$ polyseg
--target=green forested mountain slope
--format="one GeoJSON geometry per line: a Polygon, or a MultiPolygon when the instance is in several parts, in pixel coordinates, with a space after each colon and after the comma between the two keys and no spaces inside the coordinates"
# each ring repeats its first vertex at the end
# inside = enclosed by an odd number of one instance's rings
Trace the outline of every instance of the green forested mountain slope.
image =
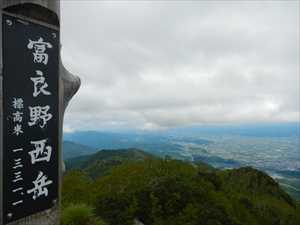
{"type": "Polygon", "coordinates": [[[119,149],[117,150],[102,150],[92,155],[78,157],[70,159],[66,161],[66,166],[67,170],[74,169],[79,169],[85,172],[90,176],[94,178],[101,176],[109,170],[114,167],[123,163],[131,161],[142,161],[146,159],[155,158],[155,156],[138,149],[119,149]]]}
{"type": "Polygon", "coordinates": [[[63,192],[63,206],[67,207],[72,204],[86,204],[94,208],[96,216],[104,220],[109,225],[132,225],[134,220],[138,220],[147,225],[209,225],[213,224],[222,225],[300,225],[300,207],[280,187],[273,179],[264,173],[249,167],[223,171],[214,169],[201,163],[195,165],[185,162],[168,159],[158,159],[139,150],[122,150],[118,151],[101,151],[88,158],[78,158],[78,163],[64,177],[63,192]]]}

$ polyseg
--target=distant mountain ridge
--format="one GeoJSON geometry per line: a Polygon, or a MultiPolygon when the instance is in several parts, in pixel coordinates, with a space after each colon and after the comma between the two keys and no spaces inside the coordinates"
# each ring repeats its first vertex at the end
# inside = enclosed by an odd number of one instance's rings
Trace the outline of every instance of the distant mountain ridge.
{"type": "Polygon", "coordinates": [[[63,144],[63,156],[64,160],[65,160],[76,157],[86,155],[92,154],[98,151],[94,148],[88,146],[73,142],[69,141],[64,141],[63,144]]]}
{"type": "Polygon", "coordinates": [[[300,122],[286,122],[284,123],[270,123],[248,124],[226,125],[211,125],[195,126],[176,128],[168,130],[168,134],[187,136],[192,136],[196,134],[217,135],[238,135],[247,137],[286,137],[295,136],[300,137],[300,122]]]}
{"type": "Polygon", "coordinates": [[[167,155],[175,156],[179,156],[177,152],[181,152],[182,146],[178,143],[183,142],[192,142],[205,145],[212,142],[201,138],[197,138],[185,137],[184,139],[180,137],[173,137],[172,135],[160,133],[152,132],[142,132],[120,133],[107,132],[95,131],[79,131],[81,132],[65,133],[64,136],[64,140],[78,143],[97,149],[122,149],[133,148],[142,149],[148,152],[159,154],[162,156],[167,155]]]}

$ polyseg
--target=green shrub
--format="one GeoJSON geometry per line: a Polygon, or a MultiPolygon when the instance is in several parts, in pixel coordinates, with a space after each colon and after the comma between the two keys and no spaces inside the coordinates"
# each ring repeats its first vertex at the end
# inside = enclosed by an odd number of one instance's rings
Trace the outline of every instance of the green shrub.
{"type": "Polygon", "coordinates": [[[86,190],[91,190],[92,180],[84,173],[80,171],[70,171],[66,176],[65,174],[64,179],[62,193],[62,204],[63,208],[70,205],[71,204],[82,204],[91,205],[91,200],[93,197],[91,192],[86,190]]]}
{"type": "Polygon", "coordinates": [[[84,204],[78,204],[76,205],[72,204],[64,209],[62,215],[62,225],[106,225],[103,221],[99,219],[94,215],[93,208],[84,204]]]}

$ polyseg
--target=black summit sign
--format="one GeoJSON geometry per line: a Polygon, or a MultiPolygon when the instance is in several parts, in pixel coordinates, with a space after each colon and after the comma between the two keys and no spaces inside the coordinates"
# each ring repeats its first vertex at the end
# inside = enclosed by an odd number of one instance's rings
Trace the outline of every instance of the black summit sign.
{"type": "Polygon", "coordinates": [[[26,217],[53,207],[58,199],[58,176],[59,118],[59,86],[59,79],[58,75],[59,69],[59,32],[55,29],[9,15],[3,14],[2,20],[3,48],[3,146],[3,220],[4,224],[26,217]]]}

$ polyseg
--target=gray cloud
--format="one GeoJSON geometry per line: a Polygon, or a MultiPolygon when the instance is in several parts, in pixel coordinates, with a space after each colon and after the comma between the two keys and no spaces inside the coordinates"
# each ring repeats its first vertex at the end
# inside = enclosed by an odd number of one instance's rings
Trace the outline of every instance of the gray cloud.
{"type": "Polygon", "coordinates": [[[82,78],[82,87],[67,111],[65,130],[82,129],[126,128],[151,129],[207,123],[221,123],[287,121],[299,121],[300,106],[299,87],[299,1],[284,2],[270,1],[241,2],[171,1],[154,1],[150,2],[126,1],[71,1],[62,2],[62,29],[63,59],[68,69],[82,78]]]}

